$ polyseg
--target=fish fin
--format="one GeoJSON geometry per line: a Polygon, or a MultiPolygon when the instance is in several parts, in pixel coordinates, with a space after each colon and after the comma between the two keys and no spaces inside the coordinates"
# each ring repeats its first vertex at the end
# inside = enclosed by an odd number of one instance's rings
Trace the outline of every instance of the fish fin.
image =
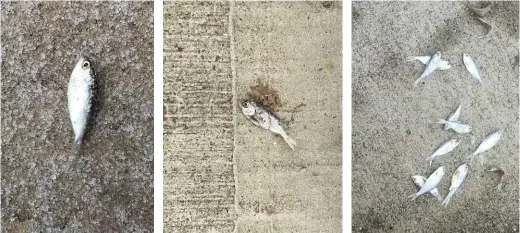
{"type": "Polygon", "coordinates": [[[450,190],[450,191],[443,201],[442,201],[441,205],[444,205],[446,207],[450,201],[454,193],[454,192],[450,190]]]}
{"type": "Polygon", "coordinates": [[[424,64],[424,65],[428,64],[431,58],[430,56],[409,56],[408,58],[407,56],[407,61],[412,61],[417,60],[424,64]]]}
{"type": "Polygon", "coordinates": [[[423,77],[422,76],[420,77],[414,82],[414,86],[416,86],[422,81],[423,77]]]}
{"type": "Polygon", "coordinates": [[[480,160],[480,165],[483,166],[484,166],[485,161],[485,157],[482,155],[479,156],[480,160]]]}
{"type": "Polygon", "coordinates": [[[291,148],[293,151],[296,144],[296,142],[289,136],[284,132],[282,135],[281,133],[281,135],[287,143],[291,148]]]}
{"type": "Polygon", "coordinates": [[[443,119],[440,119],[435,123],[440,124],[445,124],[445,127],[447,127],[447,123],[449,122],[443,119]]]}
{"type": "Polygon", "coordinates": [[[431,166],[433,159],[433,155],[431,155],[425,160],[429,161],[429,166],[431,166]]]}
{"type": "Polygon", "coordinates": [[[418,197],[417,193],[415,193],[409,196],[408,197],[408,198],[412,198],[412,201],[416,199],[418,197]]]}
{"type": "Polygon", "coordinates": [[[447,70],[451,68],[451,65],[449,65],[449,62],[445,60],[440,60],[437,67],[441,70],[447,70]]]}

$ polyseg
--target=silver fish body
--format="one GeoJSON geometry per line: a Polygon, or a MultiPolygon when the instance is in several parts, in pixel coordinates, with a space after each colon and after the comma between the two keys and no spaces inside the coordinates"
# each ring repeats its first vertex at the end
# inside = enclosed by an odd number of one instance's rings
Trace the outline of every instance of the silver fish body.
{"type": "Polygon", "coordinates": [[[434,189],[440,182],[445,173],[445,169],[441,166],[433,173],[428,178],[422,186],[419,191],[414,194],[413,194],[408,197],[413,199],[411,200],[414,200],[421,195],[430,191],[434,189]]]}
{"type": "Polygon", "coordinates": [[[452,176],[451,182],[451,186],[450,186],[448,195],[445,198],[442,203],[442,205],[447,206],[452,197],[464,181],[469,169],[468,165],[466,164],[462,164],[464,165],[459,166],[452,176]]]}
{"type": "Polygon", "coordinates": [[[277,117],[266,109],[254,102],[250,101],[243,101],[240,105],[241,109],[243,113],[246,117],[250,121],[257,126],[270,131],[281,136],[294,151],[296,143],[290,136],[289,137],[283,128],[280,121],[278,117],[277,117]]]}
{"type": "Polygon", "coordinates": [[[425,78],[430,75],[433,71],[437,69],[442,70],[446,70],[450,68],[452,68],[451,67],[447,61],[441,59],[441,53],[442,52],[438,51],[431,57],[425,56],[409,57],[408,61],[409,60],[418,60],[427,66],[421,75],[414,83],[414,85],[416,85],[425,78]]]}
{"type": "Polygon", "coordinates": [[[476,65],[474,61],[469,54],[464,53],[463,56],[463,61],[465,66],[468,71],[472,76],[474,78],[481,84],[482,82],[482,80],[476,65]]]}
{"type": "MultiPolygon", "coordinates": [[[[476,155],[484,152],[490,149],[496,145],[500,139],[501,137],[501,131],[496,131],[486,136],[484,139],[475,151],[470,157],[471,157],[471,161],[470,162],[473,160],[476,155]]],[[[484,158],[482,156],[481,160],[481,164],[485,163],[484,162],[484,158]]]]}
{"type": "Polygon", "coordinates": [[[443,124],[445,125],[445,129],[453,129],[455,132],[463,134],[470,133],[472,129],[472,128],[470,125],[461,123],[462,122],[454,121],[447,121],[443,119],[440,119],[438,123],[443,124]]]}
{"type": "MultiPolygon", "coordinates": [[[[426,180],[427,180],[426,177],[418,175],[414,175],[416,176],[412,176],[413,181],[418,188],[419,186],[419,189],[423,186],[426,180]]],[[[429,191],[429,193],[433,195],[439,202],[442,202],[443,199],[439,192],[437,188],[435,188],[429,191]]]]}
{"type": "Polygon", "coordinates": [[[449,140],[444,142],[434,153],[430,155],[427,159],[429,161],[430,167],[432,163],[432,162],[435,157],[447,154],[452,151],[459,145],[460,141],[458,141],[455,139],[451,139],[449,140]]]}
{"type": "Polygon", "coordinates": [[[79,146],[82,142],[86,130],[88,119],[91,111],[94,83],[94,72],[88,59],[83,56],[77,63],[70,77],[67,94],[68,100],[68,109],[74,133],[75,134],[74,143],[79,146]]]}

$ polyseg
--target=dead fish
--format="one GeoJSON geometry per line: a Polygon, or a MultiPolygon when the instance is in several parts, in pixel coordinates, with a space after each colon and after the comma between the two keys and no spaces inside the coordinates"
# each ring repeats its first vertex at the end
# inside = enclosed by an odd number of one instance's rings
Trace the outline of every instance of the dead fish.
{"type": "MultiPolygon", "coordinates": [[[[470,156],[470,163],[472,162],[475,156],[476,155],[484,152],[490,149],[496,145],[501,137],[501,131],[496,131],[486,136],[484,139],[473,154],[471,155],[470,156]]],[[[484,161],[484,159],[481,155],[481,165],[483,165],[484,161]]]]}
{"type": "Polygon", "coordinates": [[[499,192],[501,190],[503,181],[505,174],[504,170],[498,167],[491,167],[491,168],[487,170],[490,172],[494,172],[498,174],[500,178],[499,179],[499,183],[496,187],[496,188],[499,192]]]}
{"type": "Polygon", "coordinates": [[[422,62],[422,63],[426,65],[426,67],[424,71],[421,75],[414,83],[415,86],[421,81],[433,72],[435,69],[444,70],[451,68],[451,66],[448,61],[444,60],[441,59],[441,52],[437,51],[432,57],[428,56],[419,56],[413,57],[415,56],[408,57],[408,61],[414,60],[418,60],[422,62]]]}
{"type": "Polygon", "coordinates": [[[446,125],[445,126],[445,129],[453,129],[455,132],[463,134],[471,132],[472,128],[470,125],[461,123],[462,122],[454,121],[447,121],[443,119],[440,119],[437,123],[446,125]]]}
{"type": "Polygon", "coordinates": [[[68,98],[68,108],[73,129],[75,135],[74,142],[77,146],[81,145],[85,133],[88,120],[91,109],[95,76],[94,71],[89,60],[85,57],[82,57],[77,63],[70,77],[67,94],[68,98]]]}
{"type": "Polygon", "coordinates": [[[464,181],[469,169],[468,165],[466,164],[462,164],[464,165],[459,166],[452,176],[451,182],[451,186],[450,186],[448,195],[447,195],[442,203],[442,205],[447,206],[450,201],[452,197],[464,181]]]}
{"type": "Polygon", "coordinates": [[[484,16],[489,12],[491,8],[491,4],[489,4],[486,6],[482,8],[478,8],[473,6],[474,5],[468,4],[468,7],[471,12],[480,17],[482,17],[484,16]]]}
{"type": "Polygon", "coordinates": [[[482,84],[481,76],[480,75],[474,61],[469,54],[464,53],[463,56],[463,61],[469,73],[481,84],[482,84]]]}
{"type": "MultiPolygon", "coordinates": [[[[416,176],[412,176],[413,181],[418,188],[419,186],[419,189],[423,186],[425,181],[426,181],[426,177],[418,175],[414,175],[416,176]]],[[[443,199],[439,192],[437,188],[435,188],[429,191],[429,193],[433,195],[439,202],[442,202],[443,199]]]]}
{"type": "Polygon", "coordinates": [[[456,148],[460,142],[455,139],[452,139],[445,141],[436,151],[427,158],[427,162],[428,160],[431,167],[432,162],[435,157],[447,154],[456,148]]]}
{"type": "Polygon", "coordinates": [[[429,192],[435,188],[440,182],[445,173],[445,169],[441,166],[431,175],[428,178],[422,186],[419,191],[414,194],[413,194],[408,197],[413,199],[411,200],[414,200],[421,195],[425,193],[429,192]]]}
{"type": "Polygon", "coordinates": [[[477,17],[477,20],[481,23],[486,27],[487,31],[483,36],[477,37],[479,38],[483,38],[487,36],[491,31],[492,30],[492,26],[483,19],[479,17],[477,17]]]}
{"type": "MultiPolygon", "coordinates": [[[[461,109],[461,105],[459,105],[459,106],[454,113],[449,116],[447,120],[447,121],[456,122],[457,122],[460,116],[461,109]]],[[[444,129],[447,130],[449,129],[447,124],[446,123],[444,129]]]]}
{"type": "Polygon", "coordinates": [[[287,135],[285,131],[281,125],[280,119],[259,104],[251,101],[243,101],[240,106],[243,113],[252,123],[259,127],[269,130],[274,133],[281,135],[293,150],[296,143],[291,137],[287,135]]]}

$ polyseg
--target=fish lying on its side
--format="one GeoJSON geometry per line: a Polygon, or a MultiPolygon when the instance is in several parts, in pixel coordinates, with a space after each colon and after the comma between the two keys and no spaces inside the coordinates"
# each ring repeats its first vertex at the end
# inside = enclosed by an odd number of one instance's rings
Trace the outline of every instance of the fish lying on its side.
{"type": "Polygon", "coordinates": [[[462,164],[464,165],[459,166],[452,176],[451,182],[451,186],[450,186],[448,195],[447,195],[442,203],[442,205],[447,206],[451,199],[454,194],[462,184],[465,179],[466,176],[468,171],[468,165],[466,164],[462,164]]]}
{"type": "Polygon", "coordinates": [[[75,136],[74,141],[75,145],[80,146],[82,143],[91,109],[93,95],[94,81],[94,72],[89,61],[86,57],[82,57],[77,63],[71,75],[68,85],[68,90],[67,94],[68,98],[68,108],[73,129],[75,136]]]}
{"type": "Polygon", "coordinates": [[[456,148],[460,142],[455,139],[450,139],[452,140],[445,141],[434,153],[430,155],[427,159],[429,161],[430,167],[432,163],[432,162],[435,157],[447,154],[456,148]]]}
{"type": "MultiPolygon", "coordinates": [[[[470,156],[470,163],[471,163],[476,155],[484,152],[490,149],[496,145],[501,137],[501,131],[496,131],[486,136],[484,139],[473,154],[471,155],[470,156]]],[[[484,161],[484,159],[481,155],[481,165],[483,165],[484,161]]]]}
{"type": "Polygon", "coordinates": [[[414,82],[414,86],[415,86],[434,71],[435,69],[444,70],[451,68],[451,65],[449,65],[448,61],[444,60],[441,59],[441,53],[442,52],[438,51],[432,56],[419,56],[413,57],[415,56],[408,57],[408,61],[417,60],[421,61],[422,63],[426,65],[426,67],[424,71],[418,79],[414,82]]]}
{"type": "Polygon", "coordinates": [[[284,138],[284,139],[293,150],[296,143],[291,137],[287,135],[285,131],[281,125],[279,118],[277,117],[266,109],[261,106],[261,105],[251,101],[243,101],[240,105],[242,111],[245,116],[254,124],[259,127],[269,130],[274,133],[278,134],[284,138]]]}
{"type": "Polygon", "coordinates": [[[472,128],[470,125],[461,123],[462,122],[454,121],[447,121],[443,119],[440,119],[437,123],[446,125],[445,126],[445,129],[453,129],[455,132],[463,134],[471,132],[472,128]]]}
{"type": "MultiPolygon", "coordinates": [[[[453,122],[457,122],[460,116],[461,110],[461,105],[459,105],[459,106],[454,113],[449,116],[447,120],[448,121],[453,122]]],[[[449,129],[448,127],[448,123],[447,125],[446,123],[444,128],[445,130],[449,129]]]]}
{"type": "Polygon", "coordinates": [[[474,61],[469,54],[464,53],[463,56],[463,61],[465,66],[468,71],[472,76],[474,78],[481,84],[482,84],[482,80],[475,63],[474,61]]]}
{"type": "MultiPolygon", "coordinates": [[[[423,186],[426,180],[427,179],[423,176],[417,175],[413,176],[412,177],[413,181],[418,188],[419,186],[419,189],[423,186]]],[[[433,195],[439,202],[442,202],[443,199],[439,192],[437,188],[435,188],[429,191],[429,193],[433,195]]]]}
{"type": "Polygon", "coordinates": [[[429,192],[435,188],[440,182],[445,173],[445,169],[441,166],[431,175],[430,175],[426,181],[422,186],[419,191],[414,194],[413,194],[408,197],[413,199],[411,200],[414,200],[421,195],[425,193],[429,192]]]}

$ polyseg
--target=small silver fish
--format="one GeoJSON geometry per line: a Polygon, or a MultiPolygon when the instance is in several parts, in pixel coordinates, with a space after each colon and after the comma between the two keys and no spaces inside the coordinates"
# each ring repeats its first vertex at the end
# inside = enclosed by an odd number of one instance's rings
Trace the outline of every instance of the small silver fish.
{"type": "Polygon", "coordinates": [[[452,176],[451,182],[451,186],[450,186],[448,195],[447,195],[442,203],[442,205],[447,206],[449,202],[454,194],[462,184],[468,172],[469,168],[467,164],[462,164],[464,165],[459,166],[452,176]]]}
{"type": "MultiPolygon", "coordinates": [[[[426,181],[426,177],[418,175],[414,175],[416,176],[412,176],[413,181],[418,188],[419,186],[419,189],[423,186],[425,181],[426,181]]],[[[437,188],[435,188],[429,191],[429,193],[433,195],[439,202],[442,202],[443,199],[439,192],[437,188]]]]}
{"type": "Polygon", "coordinates": [[[469,54],[464,53],[463,56],[463,61],[467,70],[472,76],[474,78],[481,84],[482,84],[481,76],[480,75],[476,65],[474,61],[469,54]]]}
{"type": "Polygon", "coordinates": [[[291,137],[287,135],[285,131],[281,125],[279,118],[260,105],[254,102],[250,101],[243,101],[240,105],[242,111],[245,116],[254,124],[259,127],[269,130],[274,133],[278,134],[283,137],[286,142],[293,150],[296,143],[291,137]]]}
{"type": "MultiPolygon", "coordinates": [[[[501,137],[501,131],[496,131],[486,136],[484,139],[473,154],[471,155],[470,156],[470,163],[471,163],[476,155],[484,152],[490,149],[496,145],[501,137]]],[[[484,159],[481,155],[481,165],[483,165],[484,161],[484,159]]]]}
{"type": "Polygon", "coordinates": [[[441,59],[441,53],[442,52],[438,51],[432,56],[415,56],[408,57],[408,61],[417,60],[421,62],[426,65],[426,67],[424,71],[421,75],[414,83],[415,86],[421,81],[433,72],[435,69],[444,70],[451,68],[451,66],[448,61],[444,60],[441,59]]]}
{"type": "Polygon", "coordinates": [[[91,66],[90,62],[86,57],[82,57],[77,63],[71,75],[68,85],[68,108],[73,129],[75,135],[74,142],[77,146],[81,145],[85,133],[88,120],[91,109],[94,83],[94,71],[91,66]]]}
{"type": "Polygon", "coordinates": [[[453,129],[455,132],[463,134],[471,132],[472,128],[470,125],[461,123],[462,122],[454,121],[447,121],[443,119],[440,119],[437,123],[446,125],[445,126],[445,129],[453,129]]]}
{"type": "MultiPolygon", "coordinates": [[[[461,110],[461,105],[459,105],[455,112],[448,117],[447,121],[457,122],[460,116],[461,110]]],[[[448,128],[448,124],[447,126],[446,124],[444,129],[447,130],[448,128]]]]}
{"type": "Polygon", "coordinates": [[[452,139],[445,141],[436,151],[427,158],[427,161],[429,161],[429,165],[431,166],[432,162],[435,157],[447,154],[453,150],[459,145],[460,141],[458,141],[455,139],[452,139]]]}
{"type": "Polygon", "coordinates": [[[440,182],[445,173],[445,169],[441,166],[431,175],[430,175],[426,181],[422,186],[419,191],[414,194],[413,194],[408,197],[413,199],[411,200],[414,200],[421,195],[425,193],[429,192],[435,188],[440,182]]]}

